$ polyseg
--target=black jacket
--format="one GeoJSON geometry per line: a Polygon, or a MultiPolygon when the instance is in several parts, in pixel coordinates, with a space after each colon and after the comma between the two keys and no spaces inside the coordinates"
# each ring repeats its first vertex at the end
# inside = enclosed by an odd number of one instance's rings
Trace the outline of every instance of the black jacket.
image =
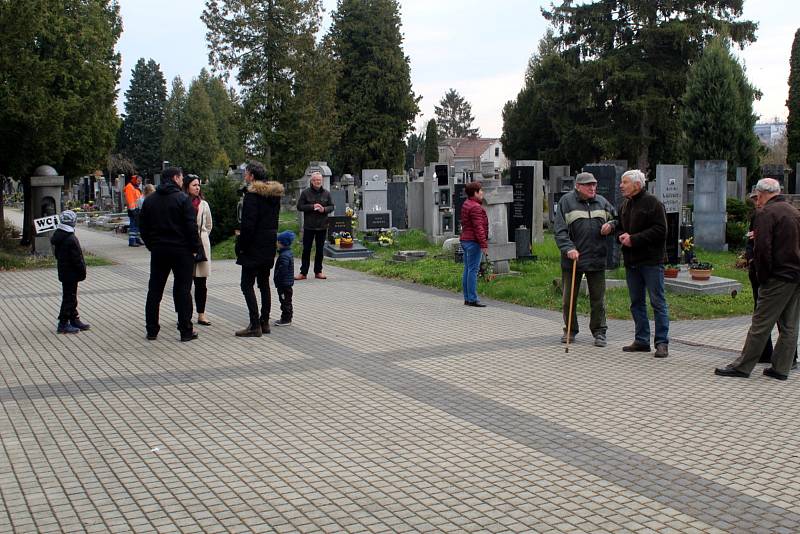
{"type": "Polygon", "coordinates": [[[276,288],[284,288],[294,286],[294,273],[293,254],[291,248],[279,248],[273,276],[274,284],[276,288]]]}
{"type": "Polygon", "coordinates": [[[249,185],[242,201],[240,232],[236,244],[237,264],[244,266],[272,268],[276,251],[276,243],[281,197],[285,189],[280,183],[272,181],[260,181],[256,180],[249,185]]]}
{"type": "Polygon", "coordinates": [[[667,233],[666,214],[662,203],[654,196],[642,190],[635,196],[624,201],[620,210],[620,223],[617,227],[618,234],[627,233],[631,236],[631,247],[622,246],[624,261],[625,266],[648,265],[658,265],[666,263],[666,239],[667,233]]]}
{"type": "Polygon", "coordinates": [[[68,232],[57,228],[50,240],[54,248],[54,254],[57,260],[58,279],[62,282],[72,283],[82,281],[86,279],[86,266],[81,247],[79,241],[73,232],[68,232]]]}
{"type": "Polygon", "coordinates": [[[156,192],[147,197],[142,204],[139,221],[140,235],[148,250],[155,252],[183,250],[190,254],[194,254],[203,250],[198,231],[195,212],[190,199],[172,180],[168,180],[157,187],[156,192]]]}
{"type": "Polygon", "coordinates": [[[302,191],[297,204],[297,210],[303,212],[304,216],[303,228],[310,230],[320,230],[327,229],[327,216],[335,209],[329,192],[322,187],[315,189],[311,186],[302,191]],[[317,203],[321,204],[326,209],[322,213],[313,210],[313,206],[317,203]]]}
{"type": "Polygon", "coordinates": [[[617,215],[614,206],[600,194],[591,199],[582,199],[575,189],[561,197],[558,203],[554,224],[556,244],[561,251],[561,265],[564,270],[572,267],[572,261],[567,258],[566,253],[574,249],[580,253],[578,261],[577,270],[582,272],[589,271],[600,271],[606,269],[608,249],[613,243],[617,215]],[[612,232],[606,236],[601,235],[601,228],[606,223],[610,223],[612,227],[612,232]]]}
{"type": "Polygon", "coordinates": [[[800,212],[785,200],[785,196],[777,195],[769,200],[757,214],[754,220],[753,264],[760,283],[766,283],[770,278],[774,278],[793,283],[800,282],[800,212]]]}

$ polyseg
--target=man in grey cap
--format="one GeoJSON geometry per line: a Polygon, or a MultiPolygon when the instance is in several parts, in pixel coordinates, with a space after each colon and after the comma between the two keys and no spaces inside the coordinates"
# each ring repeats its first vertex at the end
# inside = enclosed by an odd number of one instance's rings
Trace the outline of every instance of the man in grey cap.
{"type": "MultiPolygon", "coordinates": [[[[562,306],[565,326],[569,320],[570,299],[574,311],[578,292],[573,290],[571,280],[573,263],[577,262],[575,284],[578,288],[583,275],[587,280],[590,303],[590,329],[594,339],[594,346],[606,347],[605,278],[606,260],[610,237],[616,229],[617,214],[613,205],[606,199],[597,193],[597,181],[591,173],[583,172],[577,175],[574,190],[564,195],[559,201],[555,216],[555,240],[561,252],[562,281],[563,293],[562,306]]],[[[578,332],[577,318],[573,312],[571,325],[569,329],[570,343],[578,332]]],[[[560,342],[567,343],[567,326],[560,342]]]]}

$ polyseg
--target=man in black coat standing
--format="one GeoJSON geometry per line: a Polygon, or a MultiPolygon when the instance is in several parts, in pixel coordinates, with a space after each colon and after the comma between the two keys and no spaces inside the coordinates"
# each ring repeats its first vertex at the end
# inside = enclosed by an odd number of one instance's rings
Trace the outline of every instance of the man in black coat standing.
{"type": "Polygon", "coordinates": [[[314,267],[315,278],[320,279],[328,278],[322,273],[323,249],[327,232],[327,217],[335,209],[330,193],[322,187],[322,176],[320,172],[316,171],[311,174],[309,187],[302,191],[297,204],[297,210],[303,212],[304,217],[302,242],[303,246],[300,272],[294,279],[299,280],[306,280],[310,264],[310,254],[312,245],[316,244],[314,267]]]}
{"type": "Polygon", "coordinates": [[[191,291],[193,268],[196,257],[203,250],[198,231],[195,212],[190,199],[181,189],[183,184],[183,173],[179,167],[167,167],[162,174],[162,181],[155,193],[148,196],[143,202],[140,215],[140,235],[151,254],[150,275],[145,311],[147,340],[155,340],[160,330],[159,317],[160,304],[169,274],[173,272],[173,299],[178,318],[178,329],[183,342],[190,341],[198,337],[194,331],[191,320],[193,312],[191,291]]]}
{"type": "Polygon", "coordinates": [[[274,181],[267,181],[266,169],[260,162],[252,162],[247,165],[244,175],[247,186],[242,202],[240,228],[236,243],[237,264],[242,266],[240,286],[247,305],[249,316],[249,323],[247,327],[234,333],[239,337],[259,337],[264,333],[270,333],[269,318],[271,307],[271,296],[269,284],[269,275],[274,263],[280,207],[280,200],[284,192],[283,185],[274,181]],[[261,306],[260,313],[253,284],[257,282],[261,295],[261,306]]]}

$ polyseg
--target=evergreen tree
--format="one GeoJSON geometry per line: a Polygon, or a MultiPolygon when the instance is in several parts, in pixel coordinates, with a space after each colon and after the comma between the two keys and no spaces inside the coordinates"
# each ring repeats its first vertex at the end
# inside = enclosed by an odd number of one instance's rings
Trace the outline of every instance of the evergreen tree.
{"type": "Polygon", "coordinates": [[[238,227],[237,206],[240,198],[238,194],[238,182],[225,175],[218,174],[211,177],[203,190],[204,198],[209,204],[213,217],[213,226],[209,237],[212,245],[223,241],[234,235],[234,231],[238,227]]]}
{"type": "Polygon", "coordinates": [[[293,95],[280,122],[280,144],[283,148],[276,156],[274,165],[277,177],[281,179],[294,179],[302,176],[310,161],[328,161],[333,146],[338,139],[339,135],[335,96],[336,80],[336,67],[327,42],[323,42],[308,54],[304,62],[299,65],[297,74],[293,82],[293,95]]]}
{"type": "Polygon", "coordinates": [[[635,161],[638,168],[648,169],[653,162],[677,160],[680,150],[680,99],[684,92],[688,68],[700,55],[705,44],[716,34],[725,34],[741,46],[755,40],[756,24],[749,21],[736,21],[742,13],[743,0],[696,0],[692,2],[676,2],[672,0],[598,0],[578,5],[566,2],[541,12],[560,32],[556,39],[564,48],[563,54],[577,59],[582,79],[590,81],[591,93],[590,124],[596,139],[604,139],[604,156],[635,161]]]}
{"type": "Polygon", "coordinates": [[[728,161],[729,175],[733,176],[737,165],[747,166],[752,180],[759,172],[760,145],[753,131],[756,119],[752,111],[752,103],[756,93],[747,80],[742,67],[732,56],[725,39],[718,36],[709,44],[701,57],[689,70],[686,92],[683,99],[682,122],[685,134],[686,152],[691,169],[696,159],[716,159],[728,161]]]}
{"type": "Polygon", "coordinates": [[[293,81],[300,67],[314,48],[320,21],[320,0],[265,0],[258,2],[244,2],[240,0],[206,0],[206,5],[201,18],[208,28],[209,60],[211,64],[227,73],[235,71],[242,92],[247,145],[265,165],[269,173],[274,173],[273,155],[286,147],[280,143],[285,139],[281,126],[286,122],[285,115],[293,97],[293,81]]]}
{"type": "Polygon", "coordinates": [[[190,86],[186,103],[186,109],[182,124],[181,134],[184,140],[184,158],[180,163],[185,173],[197,174],[203,176],[208,176],[214,171],[224,170],[228,164],[228,160],[221,148],[216,132],[217,123],[204,85],[201,80],[194,80],[190,86]]]}
{"type": "Polygon", "coordinates": [[[444,139],[451,138],[479,137],[479,129],[472,127],[474,120],[471,110],[471,104],[454,89],[450,88],[441,99],[438,106],[434,106],[438,127],[438,137],[444,139]]]}
{"type": "Polygon", "coordinates": [[[426,144],[426,136],[424,132],[419,134],[412,132],[407,139],[406,144],[406,149],[405,170],[417,169],[424,165],[424,152],[426,144]]]}
{"type": "Polygon", "coordinates": [[[216,121],[216,133],[221,147],[225,154],[225,159],[235,163],[242,163],[245,159],[245,154],[243,136],[241,125],[242,114],[238,100],[238,96],[233,88],[228,89],[220,77],[210,75],[206,69],[202,69],[198,78],[199,82],[203,85],[208,96],[210,105],[216,121]]]}
{"type": "Polygon", "coordinates": [[[503,130],[501,141],[505,153],[511,160],[532,159],[542,159],[546,166],[568,164],[573,168],[581,168],[584,164],[597,160],[604,151],[600,144],[602,140],[591,120],[592,94],[591,81],[581,76],[575,56],[561,53],[551,30],[540,40],[537,51],[529,61],[525,79],[525,85],[515,100],[507,102],[503,109],[503,130]]]}
{"type": "MultiPolygon", "coordinates": [[[[789,92],[786,103],[788,110],[788,116],[786,129],[787,145],[787,156],[786,161],[792,173],[797,173],[797,165],[800,160],[800,28],[795,33],[790,57],[789,92]]],[[[800,193],[800,191],[795,191],[795,193],[800,193]]]]}
{"type": "Polygon", "coordinates": [[[25,209],[24,241],[29,243],[31,222],[29,174],[39,165],[49,164],[68,177],[86,173],[101,166],[113,146],[119,123],[115,109],[116,89],[120,73],[120,56],[114,50],[122,29],[118,3],[112,0],[95,0],[91,2],[72,0],[0,1],[0,133],[0,175],[22,177],[25,190],[25,209]]]}
{"type": "Polygon", "coordinates": [[[186,112],[187,98],[186,90],[181,78],[178,76],[173,79],[170,95],[165,105],[162,135],[162,145],[161,154],[163,159],[175,165],[179,165],[186,160],[186,153],[184,133],[184,124],[186,112]]]}
{"type": "Polygon", "coordinates": [[[438,127],[435,119],[430,119],[426,128],[424,158],[425,165],[432,163],[436,163],[439,161],[438,140],[438,127]]]}
{"type": "Polygon", "coordinates": [[[133,69],[129,88],[126,92],[125,112],[118,138],[118,151],[134,161],[139,173],[150,175],[161,170],[161,153],[162,131],[166,98],[166,82],[158,64],[152,59],[146,62],[144,58],[140,58],[133,69]]]}
{"type": "Polygon", "coordinates": [[[418,111],[418,100],[411,87],[409,60],[403,53],[400,14],[397,0],[340,0],[333,18],[330,34],[334,56],[340,65],[336,93],[341,138],[334,152],[334,162],[340,172],[357,174],[363,168],[386,168],[393,172],[401,171],[404,159],[404,138],[411,128],[418,111]]]}

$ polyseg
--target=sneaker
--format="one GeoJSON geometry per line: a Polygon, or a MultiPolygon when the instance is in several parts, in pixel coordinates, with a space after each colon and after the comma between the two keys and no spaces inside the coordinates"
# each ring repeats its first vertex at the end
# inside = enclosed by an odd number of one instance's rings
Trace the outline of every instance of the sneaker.
{"type": "Polygon", "coordinates": [[[240,337],[261,337],[262,333],[260,324],[249,324],[246,328],[239,330],[235,332],[235,336],[240,337]]]}
{"type": "Polygon", "coordinates": [[[599,347],[606,347],[607,345],[606,335],[604,334],[599,334],[594,337],[594,346],[599,347]]]}
{"type": "Polygon", "coordinates": [[[292,322],[291,320],[286,321],[282,320],[277,320],[273,322],[273,325],[276,326],[280,327],[281,326],[289,326],[293,323],[292,322]]]}
{"type": "Polygon", "coordinates": [[[668,357],[668,345],[664,343],[661,343],[656,345],[656,350],[654,356],[656,358],[664,358],[668,357]]]}
{"type": "Polygon", "coordinates": [[[296,280],[306,280],[307,278],[308,277],[304,274],[298,274],[294,276],[295,281],[296,280]]]}
{"type": "Polygon", "coordinates": [[[57,333],[62,334],[75,334],[80,332],[80,329],[72,325],[68,322],[59,322],[57,328],[57,333]]]}
{"type": "Polygon", "coordinates": [[[315,273],[315,278],[318,279],[328,279],[326,278],[328,277],[321,272],[319,273],[315,273]]]}
{"type": "MultiPolygon", "coordinates": [[[[567,344],[567,335],[568,334],[564,333],[561,338],[561,343],[567,344]]],[[[573,343],[575,339],[575,335],[572,335],[572,333],[569,337],[569,343],[573,343]]]]}
{"type": "Polygon", "coordinates": [[[642,343],[635,341],[630,345],[621,347],[623,352],[650,352],[651,348],[649,344],[642,343]]]}
{"type": "Polygon", "coordinates": [[[70,324],[75,327],[82,331],[85,331],[90,329],[90,325],[86,323],[83,323],[79,318],[75,318],[70,321],[70,324]]]}

